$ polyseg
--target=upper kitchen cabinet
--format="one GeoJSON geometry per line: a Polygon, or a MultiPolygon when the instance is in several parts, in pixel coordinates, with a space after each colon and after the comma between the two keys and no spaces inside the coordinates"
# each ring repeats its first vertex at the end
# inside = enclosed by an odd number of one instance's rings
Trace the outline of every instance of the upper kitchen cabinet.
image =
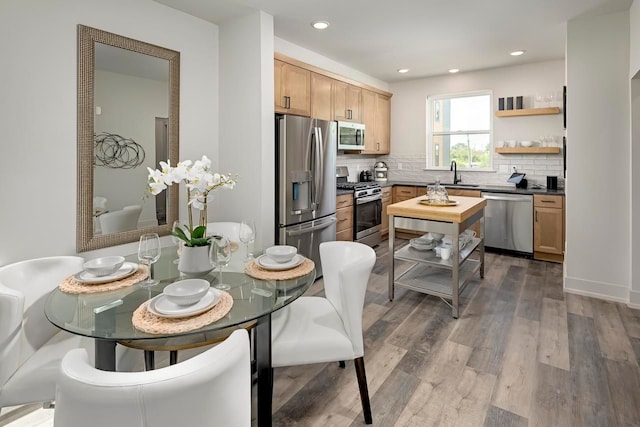
{"type": "Polygon", "coordinates": [[[311,116],[311,72],[300,67],[283,62],[276,59],[274,62],[275,112],[305,116],[311,116]]]}
{"type": "Polygon", "coordinates": [[[311,117],[319,119],[331,121],[334,120],[333,109],[333,88],[335,80],[320,74],[311,71],[311,117]]]}
{"type": "Polygon", "coordinates": [[[362,122],[361,112],[362,96],[362,89],[347,83],[335,80],[334,83],[334,118],[338,121],[344,121],[360,123],[362,122]]]}
{"type": "Polygon", "coordinates": [[[365,150],[361,153],[366,154],[388,154],[390,151],[390,97],[364,89],[362,89],[362,121],[365,125],[365,150]]]}

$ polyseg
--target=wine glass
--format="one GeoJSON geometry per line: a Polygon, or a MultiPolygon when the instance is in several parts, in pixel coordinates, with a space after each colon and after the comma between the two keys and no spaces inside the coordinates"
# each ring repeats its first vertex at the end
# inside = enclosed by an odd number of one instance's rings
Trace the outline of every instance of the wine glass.
{"type": "Polygon", "coordinates": [[[546,103],[547,101],[547,107],[551,107],[551,104],[554,99],[555,94],[551,91],[544,93],[544,99],[546,103]]]}
{"type": "Polygon", "coordinates": [[[159,283],[158,281],[152,279],[152,270],[151,268],[153,263],[157,262],[161,254],[160,240],[157,233],[150,233],[144,234],[140,237],[138,252],[138,258],[141,263],[147,265],[149,269],[149,273],[146,281],[141,282],[140,286],[145,288],[153,286],[159,283]]]}
{"type": "Polygon", "coordinates": [[[213,265],[220,268],[218,284],[214,286],[216,288],[220,290],[225,290],[230,289],[230,285],[223,283],[222,276],[223,268],[229,264],[231,257],[231,243],[229,239],[224,236],[213,236],[210,251],[210,260],[213,265]]]}
{"type": "Polygon", "coordinates": [[[239,230],[239,240],[246,245],[246,255],[245,259],[246,261],[250,260],[253,256],[253,254],[249,252],[249,245],[254,242],[255,238],[255,222],[248,220],[242,220],[239,230]]]}
{"type": "Polygon", "coordinates": [[[174,264],[178,264],[179,262],[182,245],[181,244],[182,240],[176,236],[175,235],[176,230],[179,229],[185,230],[186,223],[185,222],[180,220],[176,220],[173,224],[172,229],[172,233],[171,237],[172,241],[178,248],[177,250],[178,258],[174,259],[173,262],[174,264]]]}

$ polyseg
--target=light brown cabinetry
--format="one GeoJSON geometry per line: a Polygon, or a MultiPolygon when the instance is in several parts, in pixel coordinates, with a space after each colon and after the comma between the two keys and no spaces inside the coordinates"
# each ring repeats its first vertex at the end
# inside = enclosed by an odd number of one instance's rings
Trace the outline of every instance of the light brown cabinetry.
{"type": "Polygon", "coordinates": [[[275,112],[305,116],[310,116],[311,84],[311,71],[278,60],[274,60],[274,82],[275,90],[274,92],[275,112]]]}
{"type": "Polygon", "coordinates": [[[417,197],[417,188],[414,186],[393,186],[393,203],[395,203],[417,197]]]}
{"type": "Polygon", "coordinates": [[[381,231],[381,235],[384,236],[388,234],[389,228],[389,218],[386,212],[386,207],[392,203],[392,187],[383,187],[382,190],[382,210],[381,231]]]}
{"type": "Polygon", "coordinates": [[[502,110],[496,111],[496,117],[512,117],[521,116],[544,115],[551,115],[560,113],[560,107],[548,107],[546,108],[536,108],[524,109],[506,110],[502,110]]]}
{"type": "Polygon", "coordinates": [[[336,240],[343,241],[353,241],[353,195],[349,193],[350,194],[338,195],[336,199],[336,205],[337,209],[336,214],[337,219],[336,230],[336,240]]]}
{"type": "Polygon", "coordinates": [[[333,85],[334,91],[334,120],[361,123],[361,105],[362,89],[347,83],[335,80],[333,85]]]}
{"type": "Polygon", "coordinates": [[[534,258],[550,261],[563,262],[564,238],[564,196],[534,195],[534,258]]]}
{"type": "Polygon", "coordinates": [[[388,154],[390,150],[390,98],[386,96],[364,89],[362,91],[362,121],[365,125],[365,150],[361,153],[366,154],[388,154]]]}
{"type": "Polygon", "coordinates": [[[333,104],[333,86],[335,80],[317,73],[311,72],[311,117],[323,120],[334,121],[333,104]]]}

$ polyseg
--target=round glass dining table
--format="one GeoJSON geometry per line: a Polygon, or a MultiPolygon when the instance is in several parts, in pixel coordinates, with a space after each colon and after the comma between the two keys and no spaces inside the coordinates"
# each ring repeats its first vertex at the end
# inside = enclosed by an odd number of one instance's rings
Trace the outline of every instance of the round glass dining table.
{"type": "MultiPolygon", "coordinates": [[[[271,365],[271,314],[301,296],[315,281],[315,270],[301,277],[288,280],[258,280],[244,273],[245,262],[240,260],[242,256],[237,251],[229,266],[223,270],[223,282],[230,285],[228,292],[233,298],[233,305],[228,314],[221,319],[199,329],[179,334],[163,335],[146,333],[135,329],[132,323],[133,312],[144,302],[162,292],[165,286],[183,278],[173,261],[176,257],[176,247],[165,247],[158,262],[153,265],[152,277],[160,283],[150,288],[142,288],[137,284],[120,290],[90,294],[68,294],[56,289],[49,294],[45,303],[45,313],[50,322],[62,329],[74,334],[95,338],[95,367],[104,370],[115,370],[115,344],[120,341],[151,340],[162,340],[179,337],[198,339],[205,333],[243,326],[248,322],[256,321],[254,342],[258,383],[258,425],[271,425],[272,378],[271,365]]],[[[206,279],[214,286],[220,281],[219,269],[199,277],[206,279]]],[[[127,261],[137,262],[137,255],[126,256],[127,261]]]]}

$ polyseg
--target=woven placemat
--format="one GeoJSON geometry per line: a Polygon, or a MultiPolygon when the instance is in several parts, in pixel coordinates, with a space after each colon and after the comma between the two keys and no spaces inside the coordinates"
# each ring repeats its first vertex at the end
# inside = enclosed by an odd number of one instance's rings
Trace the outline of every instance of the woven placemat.
{"type": "Polygon", "coordinates": [[[180,318],[167,318],[161,317],[149,312],[147,308],[149,301],[144,302],[134,311],[132,319],[133,326],[137,329],[144,332],[152,334],[167,334],[182,333],[198,329],[210,324],[224,317],[231,309],[233,305],[233,297],[227,292],[221,290],[221,296],[219,302],[209,310],[205,312],[195,316],[180,318]]]}
{"type": "Polygon", "coordinates": [[[245,270],[246,274],[252,277],[263,280],[287,280],[301,277],[313,271],[315,265],[313,261],[307,258],[306,257],[301,264],[294,268],[287,270],[276,271],[264,269],[258,264],[256,260],[253,260],[246,265],[245,270]]]}
{"type": "Polygon", "coordinates": [[[148,267],[144,265],[139,265],[137,271],[132,275],[122,279],[101,284],[88,284],[80,282],[73,277],[75,276],[69,276],[60,283],[59,288],[62,292],[73,294],[97,293],[117,290],[131,286],[147,278],[148,272],[148,267]]]}

